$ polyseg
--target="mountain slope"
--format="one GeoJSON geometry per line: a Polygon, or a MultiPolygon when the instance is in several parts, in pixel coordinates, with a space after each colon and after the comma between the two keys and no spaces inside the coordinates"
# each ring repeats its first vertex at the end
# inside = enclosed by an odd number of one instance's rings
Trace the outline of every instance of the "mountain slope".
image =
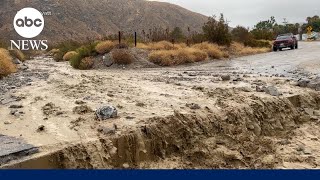
{"type": "Polygon", "coordinates": [[[141,0],[54,0],[2,0],[0,3],[0,35],[6,39],[22,39],[16,33],[13,28],[12,22],[15,16],[15,12],[25,7],[33,7],[43,12],[51,12],[52,16],[45,16],[45,28],[41,35],[37,39],[48,39],[49,41],[56,42],[68,39],[83,40],[87,37],[98,37],[116,33],[120,30],[129,33],[136,31],[141,34],[142,30],[147,31],[155,27],[169,28],[180,27],[186,32],[188,27],[193,31],[200,31],[203,24],[207,21],[207,17],[203,15],[189,11],[176,5],[167,3],[141,0]]]}

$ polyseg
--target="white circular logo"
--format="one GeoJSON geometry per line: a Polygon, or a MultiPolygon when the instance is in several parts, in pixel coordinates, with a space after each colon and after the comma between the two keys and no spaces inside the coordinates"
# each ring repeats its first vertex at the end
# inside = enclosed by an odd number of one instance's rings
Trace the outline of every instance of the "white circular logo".
{"type": "Polygon", "coordinates": [[[33,8],[24,8],[17,12],[16,16],[15,16],[13,24],[14,24],[15,31],[21,36],[25,38],[33,38],[39,35],[42,31],[44,27],[44,19],[42,13],[37,10],[33,8]]]}

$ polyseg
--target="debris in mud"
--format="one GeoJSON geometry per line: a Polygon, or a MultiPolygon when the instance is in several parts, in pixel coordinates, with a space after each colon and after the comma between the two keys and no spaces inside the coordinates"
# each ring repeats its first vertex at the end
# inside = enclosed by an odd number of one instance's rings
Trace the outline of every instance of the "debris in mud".
{"type": "Polygon", "coordinates": [[[97,118],[101,121],[106,120],[108,119],[117,117],[118,113],[116,108],[113,106],[111,106],[107,105],[109,106],[104,106],[96,110],[96,114],[97,118]]]}
{"type": "Polygon", "coordinates": [[[307,87],[310,82],[310,80],[301,79],[297,82],[297,86],[302,87],[307,87]]]}
{"type": "Polygon", "coordinates": [[[190,108],[192,110],[197,110],[202,108],[197,104],[193,103],[189,104],[186,104],[186,107],[190,108]]]}
{"type": "Polygon", "coordinates": [[[268,87],[264,86],[256,86],[256,91],[259,92],[264,92],[272,96],[280,96],[281,94],[275,86],[266,86],[268,87]]]}
{"type": "Polygon", "coordinates": [[[12,105],[8,108],[15,109],[20,109],[24,107],[21,105],[12,105]]]}
{"type": "Polygon", "coordinates": [[[47,116],[55,114],[59,111],[60,111],[60,108],[56,106],[51,102],[49,103],[48,103],[44,106],[42,108],[43,114],[47,116]]]}
{"type": "Polygon", "coordinates": [[[237,89],[241,90],[239,91],[248,92],[252,92],[252,89],[249,87],[241,87],[237,89]]]}
{"type": "Polygon", "coordinates": [[[4,124],[7,125],[12,124],[12,122],[10,121],[5,121],[4,124]]]}
{"type": "Polygon", "coordinates": [[[86,114],[92,112],[93,112],[92,108],[86,105],[80,105],[82,106],[77,106],[73,108],[73,113],[75,113],[81,115],[86,114]]]}
{"type": "Polygon", "coordinates": [[[41,132],[45,130],[45,126],[44,125],[40,125],[37,130],[37,132],[41,132]]]}
{"type": "Polygon", "coordinates": [[[87,103],[81,100],[77,100],[76,102],[75,100],[75,104],[80,105],[86,104],[87,103]]]}
{"type": "Polygon", "coordinates": [[[221,77],[222,81],[230,81],[231,80],[231,76],[229,75],[222,75],[221,77]]]}
{"type": "Polygon", "coordinates": [[[141,107],[145,107],[147,105],[141,102],[139,102],[135,104],[137,105],[135,106],[141,107]]]}
{"type": "Polygon", "coordinates": [[[116,128],[114,126],[111,128],[109,128],[101,126],[97,129],[98,131],[98,132],[103,134],[106,135],[111,135],[116,133],[116,128]]]}
{"type": "Polygon", "coordinates": [[[272,86],[267,86],[269,87],[266,87],[264,91],[266,91],[264,92],[272,96],[280,96],[281,94],[276,87],[272,86]]]}
{"type": "Polygon", "coordinates": [[[71,129],[75,129],[75,128],[80,126],[81,124],[82,123],[86,121],[84,118],[80,117],[78,118],[77,119],[70,122],[70,124],[69,128],[71,129]]]}
{"type": "Polygon", "coordinates": [[[265,88],[267,87],[263,86],[256,86],[256,92],[265,92],[265,88]]]}

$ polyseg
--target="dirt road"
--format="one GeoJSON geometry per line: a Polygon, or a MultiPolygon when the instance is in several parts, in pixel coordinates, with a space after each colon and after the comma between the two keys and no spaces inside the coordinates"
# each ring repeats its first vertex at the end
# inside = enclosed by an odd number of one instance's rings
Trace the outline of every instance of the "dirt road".
{"type": "Polygon", "coordinates": [[[318,150],[320,146],[319,117],[320,99],[319,93],[313,89],[298,87],[296,82],[301,78],[320,85],[320,42],[308,43],[300,42],[300,50],[275,52],[221,61],[215,61],[171,68],[129,69],[113,69],[82,71],[74,70],[66,62],[56,63],[50,58],[40,57],[27,62],[22,71],[10,77],[0,80],[0,131],[2,135],[19,138],[29,145],[39,148],[37,153],[24,157],[11,158],[2,164],[13,164],[19,161],[38,158],[50,154],[49,159],[56,159],[54,165],[42,159],[40,163],[19,164],[13,167],[109,168],[314,168],[320,168],[320,154],[318,150]],[[96,120],[94,110],[106,105],[116,106],[119,117],[104,121],[96,120]]]}

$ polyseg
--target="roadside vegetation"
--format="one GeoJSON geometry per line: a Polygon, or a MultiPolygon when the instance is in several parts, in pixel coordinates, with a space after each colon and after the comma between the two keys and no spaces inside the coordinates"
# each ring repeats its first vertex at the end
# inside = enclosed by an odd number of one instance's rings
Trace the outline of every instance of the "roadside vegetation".
{"type": "MultiPolygon", "coordinates": [[[[143,30],[139,36],[136,48],[146,51],[148,60],[153,63],[162,66],[172,66],[209,60],[219,60],[237,56],[241,56],[268,52],[271,48],[271,43],[267,40],[256,39],[254,34],[247,29],[240,26],[230,31],[228,24],[222,13],[219,18],[214,16],[209,18],[207,23],[202,27],[203,33],[194,32],[189,28],[185,31],[177,27],[171,31],[168,29],[154,28],[147,31],[143,30]]],[[[71,41],[57,45],[50,52],[56,61],[69,61],[73,68],[85,70],[92,68],[96,58],[102,60],[109,53],[114,64],[120,64],[125,65],[133,63],[135,59],[132,53],[134,45],[134,37],[131,35],[126,36],[121,33],[121,42],[120,44],[117,35],[112,35],[99,40],[89,40],[86,42],[75,42],[71,41]]]]}
{"type": "Polygon", "coordinates": [[[0,48],[0,78],[1,78],[17,71],[16,65],[13,63],[12,58],[10,54],[6,49],[0,48]]]}

